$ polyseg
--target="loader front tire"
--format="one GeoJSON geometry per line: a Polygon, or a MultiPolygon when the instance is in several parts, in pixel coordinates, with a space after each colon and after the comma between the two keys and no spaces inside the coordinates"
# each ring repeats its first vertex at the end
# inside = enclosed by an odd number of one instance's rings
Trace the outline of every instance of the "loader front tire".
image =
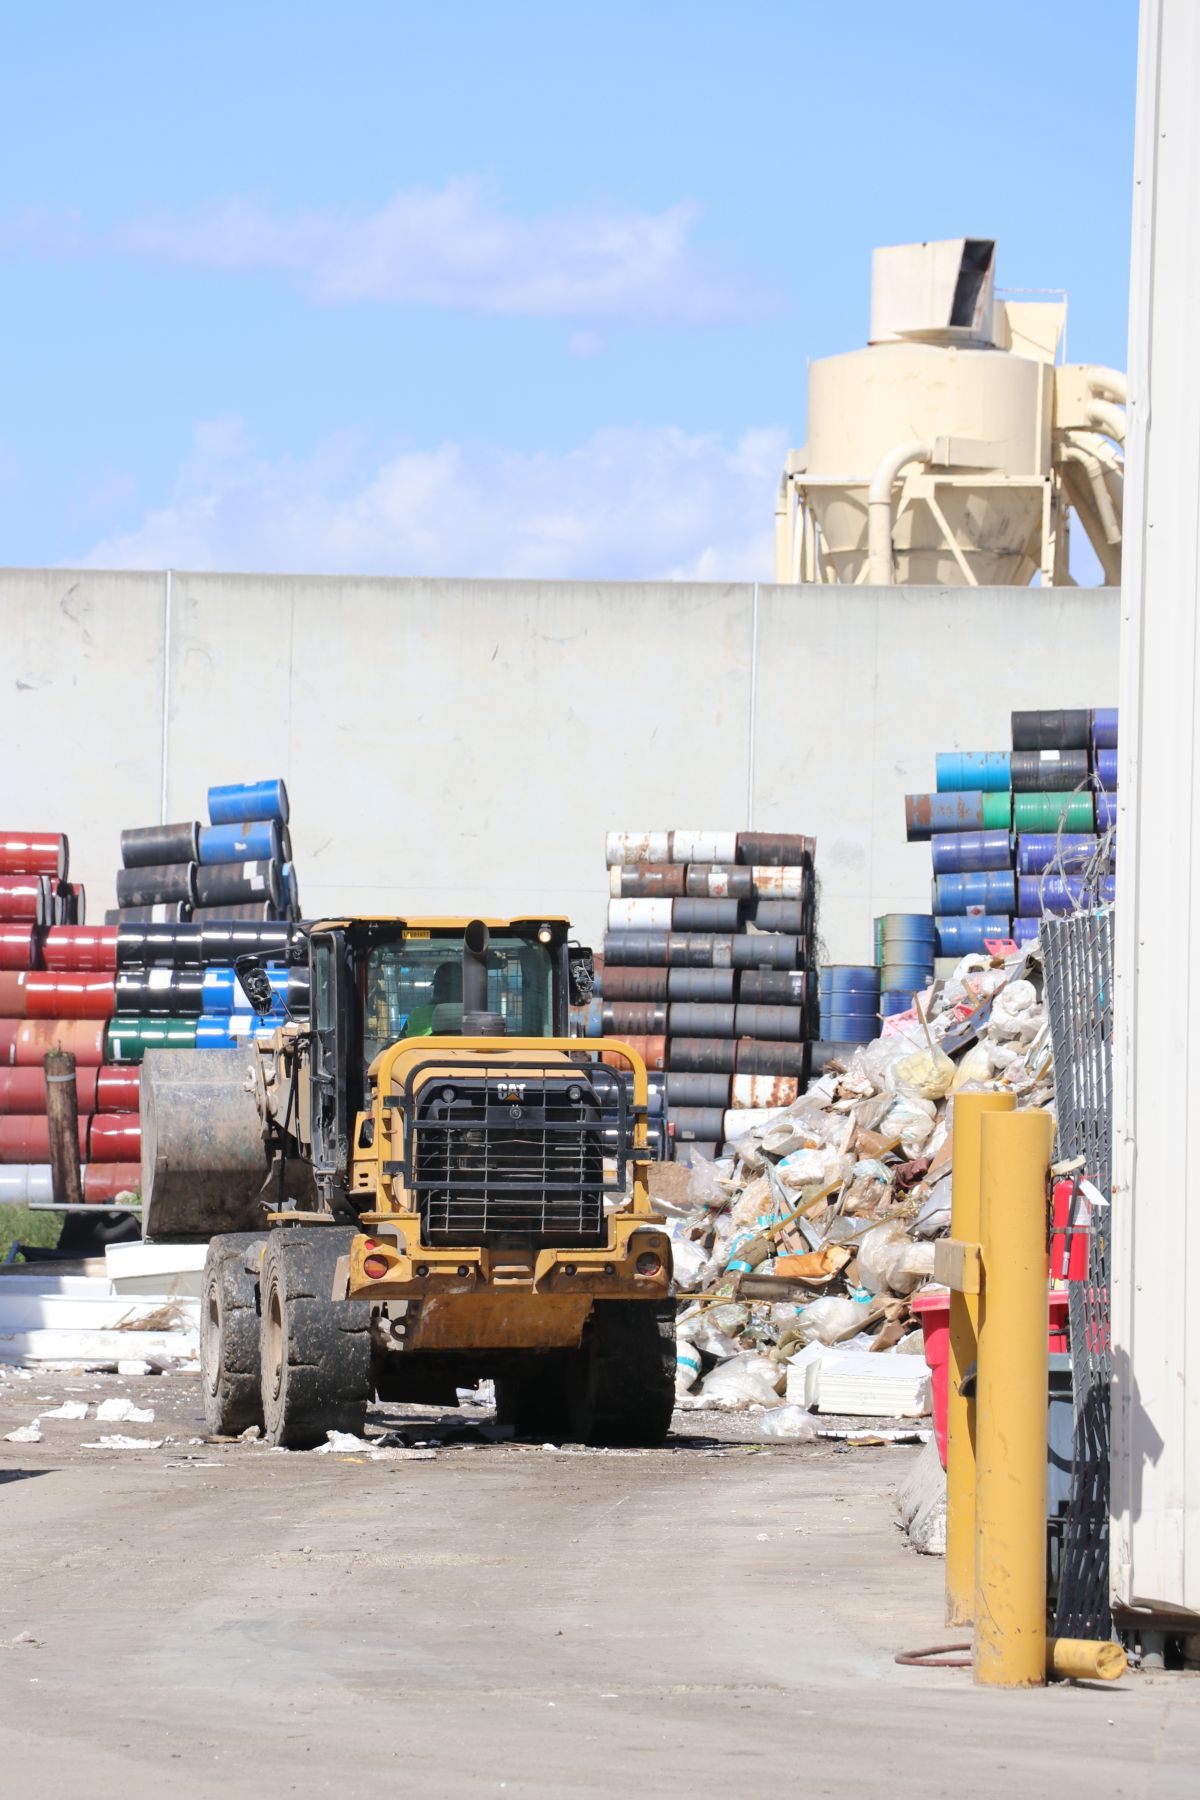
{"type": "Polygon", "coordinates": [[[262,1266],[260,1338],[261,1382],[264,1430],[270,1444],[296,1450],[320,1446],[332,1430],[362,1436],[372,1379],[368,1304],[331,1299],[336,1262],[353,1240],[354,1231],[335,1227],[288,1228],[269,1234],[262,1266]]]}
{"type": "Polygon", "coordinates": [[[221,1234],[210,1241],[204,1268],[200,1345],[204,1417],[207,1430],[213,1435],[236,1436],[262,1422],[259,1366],[258,1272],[263,1234],[221,1234]]]}
{"type": "Polygon", "coordinates": [[[662,1443],[670,1427],[674,1404],[675,1360],[675,1302],[597,1300],[586,1328],[582,1348],[572,1359],[568,1381],[571,1433],[574,1440],[598,1447],[653,1447],[662,1443]]]}

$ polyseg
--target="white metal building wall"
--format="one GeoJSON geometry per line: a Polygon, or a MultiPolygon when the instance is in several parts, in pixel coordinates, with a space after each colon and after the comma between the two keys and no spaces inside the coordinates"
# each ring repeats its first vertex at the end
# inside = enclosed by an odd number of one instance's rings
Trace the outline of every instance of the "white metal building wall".
{"type": "Polygon", "coordinates": [[[1200,1066],[1200,797],[1197,692],[1200,677],[1200,341],[1196,316],[1200,282],[1200,9],[1195,0],[1143,0],[1139,64],[1131,305],[1129,442],[1121,645],[1120,788],[1114,1071],[1115,1131],[1113,1301],[1114,1369],[1111,1587],[1114,1607],[1200,1613],[1200,1275],[1200,1066]]]}

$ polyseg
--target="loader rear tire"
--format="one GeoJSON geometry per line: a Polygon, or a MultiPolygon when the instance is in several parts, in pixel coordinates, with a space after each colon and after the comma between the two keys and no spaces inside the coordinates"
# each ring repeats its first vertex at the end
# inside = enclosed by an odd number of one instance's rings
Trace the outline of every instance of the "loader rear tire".
{"type": "Polygon", "coordinates": [[[675,1306],[673,1301],[609,1301],[596,1301],[581,1350],[572,1358],[568,1380],[571,1434],[577,1441],[600,1447],[653,1447],[662,1443],[670,1427],[675,1398],[675,1306]]]}
{"type": "Polygon", "coordinates": [[[267,1440],[274,1445],[296,1450],[322,1445],[332,1430],[362,1436],[372,1379],[368,1303],[331,1299],[336,1262],[348,1249],[355,1231],[332,1227],[279,1229],[268,1236],[261,1277],[260,1355],[263,1422],[267,1440]]]}
{"type": "Polygon", "coordinates": [[[262,1422],[259,1365],[258,1273],[264,1234],[221,1234],[210,1241],[204,1268],[200,1351],[205,1425],[210,1434],[233,1437],[262,1422]]]}

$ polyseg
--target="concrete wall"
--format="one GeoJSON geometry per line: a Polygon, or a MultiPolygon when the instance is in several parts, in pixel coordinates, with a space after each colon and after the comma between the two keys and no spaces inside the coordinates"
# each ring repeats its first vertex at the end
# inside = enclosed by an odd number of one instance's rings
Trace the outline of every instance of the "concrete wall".
{"type": "Polygon", "coordinates": [[[824,939],[833,960],[869,960],[874,913],[929,908],[929,849],[905,843],[903,794],[933,786],[936,750],[1007,746],[1011,708],[1115,704],[1119,607],[1116,592],[507,582],[11,570],[0,574],[0,641],[4,646],[0,827],[66,829],[72,840],[72,877],[85,881],[93,920],[111,903],[121,827],[203,815],[208,784],[284,774],[292,796],[294,851],[305,912],[564,912],[599,946],[607,896],[602,839],[607,828],[754,827],[816,833],[824,939]]]}

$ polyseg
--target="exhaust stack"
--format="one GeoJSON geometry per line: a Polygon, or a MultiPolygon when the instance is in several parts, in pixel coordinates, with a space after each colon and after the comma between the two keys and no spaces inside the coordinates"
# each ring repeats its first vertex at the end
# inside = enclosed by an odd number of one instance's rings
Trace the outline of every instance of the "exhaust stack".
{"type": "Polygon", "coordinates": [[[462,981],[463,1003],[462,1033],[467,1036],[483,1036],[504,1035],[506,1022],[502,1014],[488,1011],[487,953],[490,941],[489,928],[482,920],[473,920],[465,929],[462,961],[462,981]]]}

